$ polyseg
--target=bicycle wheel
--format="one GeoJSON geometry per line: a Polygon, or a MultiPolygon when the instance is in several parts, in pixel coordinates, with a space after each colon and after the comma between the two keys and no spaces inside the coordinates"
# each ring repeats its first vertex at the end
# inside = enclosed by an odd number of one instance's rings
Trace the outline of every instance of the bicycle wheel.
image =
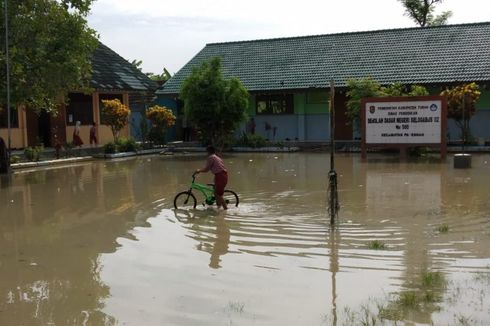
{"type": "Polygon", "coordinates": [[[176,195],[174,199],[174,205],[175,209],[187,209],[196,208],[197,201],[195,197],[192,193],[188,191],[184,191],[176,195]]]}
{"type": "Polygon", "coordinates": [[[237,207],[239,203],[239,198],[237,194],[234,191],[230,190],[224,190],[224,192],[223,197],[227,205],[229,205],[237,207]]]}

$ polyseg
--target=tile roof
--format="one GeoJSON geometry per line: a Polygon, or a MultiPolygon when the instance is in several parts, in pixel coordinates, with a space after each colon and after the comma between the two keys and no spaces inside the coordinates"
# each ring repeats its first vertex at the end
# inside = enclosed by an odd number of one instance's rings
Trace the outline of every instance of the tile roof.
{"type": "Polygon", "coordinates": [[[409,28],[284,38],[208,44],[188,63],[158,90],[156,94],[177,94],[183,81],[194,68],[204,60],[214,56],[220,56],[223,60],[223,72],[226,77],[234,76],[239,78],[249,91],[290,89],[321,88],[327,87],[333,77],[337,86],[343,87],[349,79],[356,78],[371,77],[383,84],[398,82],[410,84],[430,84],[449,83],[459,81],[490,81],[490,23],[476,23],[422,28],[409,28]]]}
{"type": "Polygon", "coordinates": [[[157,83],[151,80],[151,79],[130,63],[108,47],[99,42],[99,45],[92,55],[92,72],[91,87],[98,89],[109,90],[143,91],[148,90],[154,90],[158,87],[157,83]]]}

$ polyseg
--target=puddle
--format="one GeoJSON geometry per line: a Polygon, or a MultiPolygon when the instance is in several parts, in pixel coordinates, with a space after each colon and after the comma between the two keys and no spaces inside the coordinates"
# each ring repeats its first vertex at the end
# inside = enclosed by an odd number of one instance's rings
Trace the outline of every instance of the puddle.
{"type": "MultiPolygon", "coordinates": [[[[474,155],[471,170],[453,170],[451,158],[446,163],[428,162],[402,163],[391,157],[375,156],[363,164],[357,155],[339,155],[336,162],[341,208],[337,227],[331,230],[325,205],[329,154],[295,153],[275,154],[241,154],[226,156],[225,161],[230,169],[230,187],[240,195],[240,205],[225,212],[199,205],[196,210],[184,211],[172,209],[174,195],[188,188],[192,171],[204,164],[201,157],[171,158],[158,156],[108,162],[94,162],[27,172],[18,171],[10,180],[1,178],[0,198],[0,325],[355,325],[374,320],[379,324],[442,325],[488,325],[490,321],[490,200],[490,155],[474,155]]],[[[211,182],[211,175],[200,174],[198,182],[211,182]]]]}

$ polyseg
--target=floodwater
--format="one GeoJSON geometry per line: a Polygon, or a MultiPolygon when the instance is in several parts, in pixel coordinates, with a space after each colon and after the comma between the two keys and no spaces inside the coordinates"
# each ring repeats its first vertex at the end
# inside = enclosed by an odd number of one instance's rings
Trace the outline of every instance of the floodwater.
{"type": "MultiPolygon", "coordinates": [[[[451,157],[445,162],[425,160],[407,163],[390,156],[370,155],[367,162],[361,162],[359,155],[338,155],[336,160],[341,208],[336,228],[330,227],[325,205],[329,154],[297,153],[293,154],[237,154],[224,157],[231,174],[229,187],[239,194],[241,202],[238,208],[231,208],[226,212],[203,206],[191,211],[174,211],[173,196],[189,186],[192,171],[204,164],[204,157],[147,157],[117,161],[100,161],[28,171],[18,171],[9,179],[2,178],[0,192],[0,325],[375,325],[490,325],[490,155],[474,155],[472,170],[454,170],[451,157]]],[[[208,182],[212,177],[202,174],[197,181],[208,182]]]]}

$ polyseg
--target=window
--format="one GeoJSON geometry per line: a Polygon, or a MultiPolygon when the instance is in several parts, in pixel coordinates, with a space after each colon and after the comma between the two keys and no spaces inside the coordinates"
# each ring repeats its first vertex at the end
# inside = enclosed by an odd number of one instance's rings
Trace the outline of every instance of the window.
{"type": "Polygon", "coordinates": [[[306,98],[306,102],[309,104],[324,104],[329,102],[329,94],[327,91],[313,90],[315,91],[311,91],[307,92],[306,98]]]}
{"type": "Polygon", "coordinates": [[[260,95],[256,97],[256,108],[257,114],[269,115],[272,114],[294,114],[294,103],[292,94],[282,94],[278,95],[274,94],[275,95],[260,95]]]}
{"type": "Polygon", "coordinates": [[[69,100],[66,109],[66,125],[75,125],[76,121],[80,121],[82,125],[88,125],[92,124],[93,120],[93,108],[92,95],[88,95],[80,93],[71,93],[67,96],[69,100]]]}
{"type": "MultiPolygon", "coordinates": [[[[5,109],[0,107],[0,128],[7,128],[8,126],[8,111],[5,109]]],[[[10,113],[11,115],[11,128],[18,128],[18,113],[17,109],[12,108],[10,113]]]]}

